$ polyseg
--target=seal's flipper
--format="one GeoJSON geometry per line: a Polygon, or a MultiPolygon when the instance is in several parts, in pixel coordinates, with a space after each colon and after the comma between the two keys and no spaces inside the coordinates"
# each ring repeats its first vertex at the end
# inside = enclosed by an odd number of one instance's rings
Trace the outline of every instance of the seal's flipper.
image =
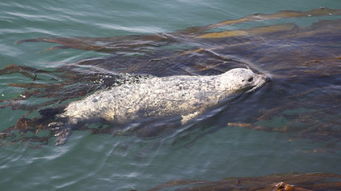
{"type": "Polygon", "coordinates": [[[63,129],[54,135],[58,138],[56,138],[56,142],[55,144],[56,146],[65,144],[68,138],[71,134],[71,128],[69,127],[67,127],[63,129]]]}
{"type": "Polygon", "coordinates": [[[56,146],[65,144],[68,138],[71,134],[71,125],[63,123],[64,122],[53,122],[48,125],[49,129],[50,128],[53,135],[54,136],[56,137],[56,142],[55,144],[56,146]]]}

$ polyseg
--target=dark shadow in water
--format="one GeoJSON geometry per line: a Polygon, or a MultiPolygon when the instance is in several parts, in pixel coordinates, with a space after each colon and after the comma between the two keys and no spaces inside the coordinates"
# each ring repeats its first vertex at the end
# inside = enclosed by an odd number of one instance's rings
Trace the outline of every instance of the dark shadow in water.
{"type": "MultiPolygon", "coordinates": [[[[43,42],[56,43],[61,45],[50,49],[71,48],[112,53],[107,57],[88,59],[71,64],[67,64],[51,69],[47,68],[39,69],[27,66],[10,65],[0,70],[0,75],[8,75],[14,73],[19,73],[31,79],[31,83],[13,83],[7,85],[26,89],[19,97],[1,101],[0,108],[9,108],[29,111],[12,127],[2,130],[0,137],[15,141],[32,140],[47,142],[49,137],[53,136],[53,131],[46,125],[55,120],[55,115],[61,112],[67,103],[75,99],[79,99],[97,90],[108,88],[126,83],[138,83],[141,78],[147,78],[151,75],[158,76],[183,75],[210,75],[219,74],[235,67],[249,67],[256,71],[268,74],[272,77],[272,81],[260,90],[230,103],[214,116],[216,126],[229,126],[245,128],[256,130],[292,133],[297,137],[329,141],[338,144],[341,137],[341,118],[340,114],[341,102],[341,20],[326,20],[317,22],[307,27],[303,27],[292,24],[282,24],[256,27],[243,30],[225,31],[221,27],[234,24],[284,18],[337,15],[341,15],[341,10],[323,8],[303,12],[293,11],[283,11],[272,14],[257,14],[234,20],[230,20],[206,26],[190,28],[172,33],[149,35],[138,35],[102,38],[88,38],[84,37],[72,38],[42,38],[22,40],[17,43],[30,42],[43,42]],[[29,117],[30,113],[40,110],[41,116],[34,118],[29,117]],[[45,100],[35,105],[27,104],[31,99],[45,100]],[[44,130],[50,132],[44,137],[35,135],[44,130]],[[274,125],[277,120],[281,121],[278,125],[274,125]],[[212,29],[221,31],[211,33],[212,29]]],[[[123,134],[159,136],[165,128],[148,125],[123,134]]],[[[94,128],[81,127],[77,130],[90,130],[94,133],[114,133],[110,125],[106,127],[94,128]]],[[[163,125],[169,125],[168,129],[179,129],[180,125],[170,125],[165,121],[163,125]]],[[[205,119],[204,123],[211,124],[210,119],[205,119]]],[[[201,122],[192,126],[200,127],[201,122]]],[[[201,117],[211,118],[210,114],[201,117]]]]}

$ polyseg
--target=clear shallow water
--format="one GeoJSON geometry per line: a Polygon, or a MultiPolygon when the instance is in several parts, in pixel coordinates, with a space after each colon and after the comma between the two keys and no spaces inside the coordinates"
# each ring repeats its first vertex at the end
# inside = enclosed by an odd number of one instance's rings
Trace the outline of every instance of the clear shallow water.
{"type": "MultiPolygon", "coordinates": [[[[256,176],[274,173],[303,172],[341,172],[339,163],[341,157],[338,145],[328,146],[329,142],[309,139],[292,139],[292,134],[261,131],[252,131],[248,129],[224,127],[212,132],[207,128],[191,132],[182,137],[177,137],[142,139],[126,136],[113,137],[109,135],[91,135],[86,132],[75,132],[66,145],[55,147],[52,142],[47,146],[32,146],[29,142],[2,146],[0,153],[0,190],[128,190],[132,189],[145,190],[165,181],[180,179],[203,179],[214,180],[227,177],[244,176],[256,176]],[[330,152],[313,152],[318,148],[330,148],[335,148],[330,152]]],[[[43,2],[31,1],[20,2],[10,1],[1,1],[0,6],[0,67],[10,64],[26,65],[42,68],[58,65],[63,62],[71,62],[90,57],[107,55],[102,53],[69,49],[53,51],[45,51],[52,45],[44,43],[37,43],[16,45],[15,41],[23,39],[50,36],[87,36],[96,37],[164,32],[170,32],[193,26],[198,26],[216,23],[223,20],[239,18],[254,13],[271,13],[281,10],[306,10],[320,7],[341,8],[340,1],[292,1],[179,1],[175,2],[161,1],[148,2],[104,1],[89,2],[75,1],[47,1],[43,2]]],[[[7,87],[5,83],[26,82],[27,78],[20,75],[0,76],[0,95],[4,94],[4,98],[20,94],[21,88],[7,87]]],[[[11,125],[25,112],[0,109],[1,130],[11,125]]],[[[223,113],[216,117],[217,121],[209,124],[210,128],[222,127],[227,115],[223,113]]],[[[270,121],[271,126],[286,123],[288,119],[284,119],[279,116],[270,121]]],[[[318,18],[296,20],[305,24],[320,20],[318,18]]],[[[260,100],[267,89],[263,89],[254,96],[261,96],[253,100],[260,100]]],[[[242,115],[251,111],[246,109],[239,111],[242,115]]],[[[231,26],[232,30],[245,25],[231,26]]],[[[296,22],[295,18],[288,22],[296,22]]]]}

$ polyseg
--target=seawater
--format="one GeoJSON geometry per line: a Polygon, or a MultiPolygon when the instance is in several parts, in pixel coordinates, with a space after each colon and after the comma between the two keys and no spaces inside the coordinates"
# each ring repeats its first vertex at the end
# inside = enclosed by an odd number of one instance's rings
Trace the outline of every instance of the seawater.
{"type": "MultiPolygon", "coordinates": [[[[86,132],[75,132],[66,145],[57,147],[52,144],[33,146],[27,143],[16,143],[0,147],[0,190],[8,191],[27,190],[129,190],[133,189],[145,190],[163,182],[180,179],[199,179],[216,180],[227,177],[268,175],[274,173],[309,172],[323,172],[340,173],[341,152],[310,152],[317,148],[325,146],[326,142],[318,142],[308,139],[301,139],[290,141],[292,135],[273,132],[253,131],[248,129],[227,127],[211,132],[206,129],[194,131],[183,137],[143,139],[128,136],[92,135],[86,132]],[[194,139],[191,134],[198,137],[194,139]]],[[[205,1],[201,0],[153,1],[111,1],[107,0],[89,1],[73,1],[57,0],[35,1],[4,0],[0,1],[0,68],[12,64],[32,66],[38,68],[52,67],[64,63],[70,63],[86,58],[107,54],[69,49],[48,52],[50,45],[46,43],[30,43],[18,45],[14,42],[24,39],[51,36],[71,37],[76,36],[99,37],[170,32],[193,26],[202,26],[229,19],[234,19],[255,13],[273,13],[280,10],[307,10],[322,7],[341,9],[340,0],[303,0],[299,1],[247,0],[243,1],[221,0],[205,1]]],[[[3,99],[17,96],[23,89],[6,86],[7,83],[24,83],[28,79],[19,75],[0,76],[0,95],[3,99]]],[[[18,110],[0,109],[1,130],[11,126],[25,112],[18,110]]],[[[286,122],[279,119],[273,121],[274,125],[286,122]]],[[[244,25],[231,26],[231,29],[238,29],[244,25]]],[[[221,124],[213,124],[211,128],[215,128],[221,124]]],[[[309,19],[302,22],[310,23],[309,19]]]]}

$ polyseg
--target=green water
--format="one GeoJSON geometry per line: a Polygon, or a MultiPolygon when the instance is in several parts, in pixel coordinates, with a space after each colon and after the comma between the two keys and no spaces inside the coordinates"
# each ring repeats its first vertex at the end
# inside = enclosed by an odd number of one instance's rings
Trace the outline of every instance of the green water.
{"type": "MultiPolygon", "coordinates": [[[[203,135],[194,142],[178,137],[143,139],[128,136],[92,135],[86,132],[75,132],[66,145],[55,147],[52,142],[48,145],[33,145],[25,142],[0,146],[0,190],[8,191],[27,190],[83,190],[145,190],[163,182],[180,179],[201,179],[216,180],[227,177],[244,176],[257,176],[275,173],[306,172],[324,172],[341,173],[341,154],[339,150],[330,152],[313,152],[315,148],[328,147],[328,142],[320,142],[308,139],[291,139],[291,135],[273,132],[251,131],[247,129],[226,127],[212,133],[200,132],[208,129],[193,131],[194,135],[203,135]]],[[[171,32],[189,27],[206,25],[229,19],[239,18],[254,13],[271,13],[281,10],[307,10],[322,7],[341,9],[341,0],[289,0],[285,1],[275,0],[221,0],[205,1],[201,0],[153,1],[111,1],[107,0],[89,1],[75,1],[55,0],[37,1],[1,0],[0,5],[0,68],[12,64],[32,66],[39,68],[53,67],[61,63],[71,63],[84,58],[107,55],[107,54],[69,49],[53,51],[46,51],[52,45],[45,43],[14,44],[18,40],[50,36],[79,36],[96,37],[167,32],[171,32]]],[[[20,75],[0,76],[0,95],[4,98],[12,97],[20,93],[21,89],[6,86],[7,83],[26,82],[27,78],[20,75]]],[[[14,123],[25,112],[16,110],[0,109],[1,129],[5,129],[14,123]]],[[[279,117],[270,121],[274,126],[287,122],[279,117]]],[[[236,28],[243,26],[232,26],[236,28]]]]}

